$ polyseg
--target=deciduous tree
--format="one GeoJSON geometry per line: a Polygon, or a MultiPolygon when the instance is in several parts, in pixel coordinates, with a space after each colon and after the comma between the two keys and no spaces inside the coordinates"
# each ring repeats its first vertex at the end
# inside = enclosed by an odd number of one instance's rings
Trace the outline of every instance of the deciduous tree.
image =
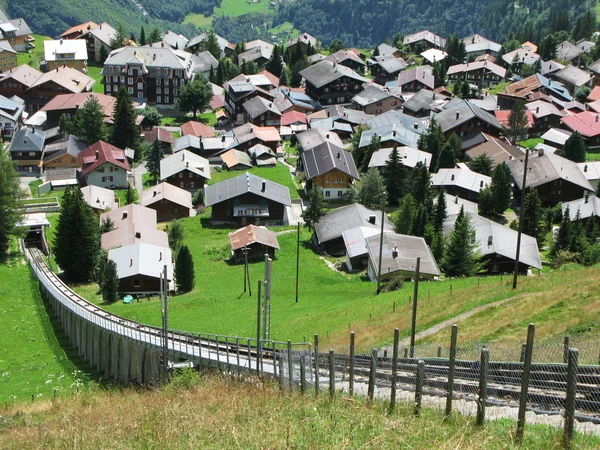
{"type": "Polygon", "coordinates": [[[10,157],[9,153],[5,151],[0,151],[0,254],[5,252],[9,246],[10,237],[15,231],[15,227],[22,219],[23,215],[20,206],[20,201],[24,198],[24,194],[20,187],[20,181],[13,162],[10,157]]]}
{"type": "Polygon", "coordinates": [[[181,88],[176,103],[179,110],[185,113],[192,112],[195,119],[198,112],[202,112],[208,108],[213,97],[213,91],[211,86],[207,79],[203,77],[196,77],[192,82],[185,85],[181,88]]]}

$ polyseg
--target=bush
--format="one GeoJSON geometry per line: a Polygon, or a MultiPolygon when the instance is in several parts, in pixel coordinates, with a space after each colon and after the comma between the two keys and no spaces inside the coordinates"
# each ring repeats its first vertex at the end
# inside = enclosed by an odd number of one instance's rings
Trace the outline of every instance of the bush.
{"type": "Polygon", "coordinates": [[[384,284],[382,288],[382,292],[390,292],[398,290],[402,288],[404,284],[405,278],[401,275],[396,275],[384,284]]]}
{"type": "Polygon", "coordinates": [[[196,206],[200,205],[204,203],[204,190],[202,189],[200,189],[194,193],[193,198],[193,205],[196,206]]]}
{"type": "Polygon", "coordinates": [[[559,250],[552,262],[552,268],[559,268],[564,265],[570,263],[577,263],[579,258],[579,254],[577,253],[566,250],[559,250]]]}

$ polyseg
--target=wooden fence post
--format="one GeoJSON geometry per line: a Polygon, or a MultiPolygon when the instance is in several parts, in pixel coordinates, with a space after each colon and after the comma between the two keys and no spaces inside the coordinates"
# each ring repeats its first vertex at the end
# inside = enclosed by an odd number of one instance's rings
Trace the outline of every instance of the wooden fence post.
{"type": "Polygon", "coordinates": [[[305,364],[304,355],[301,355],[300,360],[300,386],[301,394],[304,395],[306,386],[305,385],[305,364]]]}
{"type": "Polygon", "coordinates": [[[333,400],[335,396],[335,354],[333,349],[330,349],[329,354],[329,384],[330,396],[333,400]]]}
{"type": "Polygon", "coordinates": [[[454,374],[456,359],[457,333],[457,325],[453,323],[451,331],[451,338],[449,358],[448,379],[447,394],[446,401],[445,416],[448,417],[451,415],[452,410],[453,392],[454,378],[454,374]]]}
{"type": "Polygon", "coordinates": [[[533,347],[534,343],[535,327],[534,323],[530,323],[528,328],[527,341],[525,347],[523,362],[523,370],[521,388],[516,437],[518,441],[522,441],[524,433],[525,417],[528,395],[528,390],[532,358],[533,347]]]}
{"type": "Polygon", "coordinates": [[[477,425],[483,425],[485,418],[485,412],[487,396],[487,380],[489,361],[489,352],[487,348],[483,347],[481,351],[480,369],[479,386],[479,396],[477,404],[477,417],[476,421],[477,425]]]}
{"type": "Polygon", "coordinates": [[[437,353],[437,357],[440,358],[441,358],[442,348],[442,346],[438,346],[437,353]]]}
{"type": "Polygon", "coordinates": [[[374,395],[375,380],[377,368],[377,358],[378,354],[377,349],[373,348],[371,352],[370,367],[368,385],[368,405],[372,404],[374,395]]]}
{"type": "Polygon", "coordinates": [[[568,354],[567,383],[565,407],[565,415],[563,440],[565,448],[571,448],[572,438],[573,438],[575,414],[575,402],[577,381],[576,379],[578,367],[578,349],[569,349],[568,354]]]}
{"type": "Polygon", "coordinates": [[[319,339],[318,334],[314,334],[314,349],[315,371],[315,397],[318,397],[320,388],[319,371],[320,367],[319,362],[319,339]]]}
{"type": "Polygon", "coordinates": [[[565,336],[564,338],[563,349],[563,363],[567,364],[568,363],[569,353],[569,336],[565,336]]]}
{"type": "Polygon", "coordinates": [[[415,392],[415,405],[414,412],[415,416],[420,416],[421,411],[422,397],[423,393],[424,373],[424,364],[425,364],[423,360],[419,360],[417,363],[416,377],[415,392]]]}
{"type": "Polygon", "coordinates": [[[289,387],[290,392],[294,391],[293,390],[293,370],[292,351],[292,347],[291,342],[289,339],[287,342],[288,365],[289,387]]]}
{"type": "Polygon", "coordinates": [[[284,376],[284,363],[283,354],[281,355],[279,359],[279,387],[280,391],[284,391],[284,385],[285,381],[284,376]]]}
{"type": "Polygon", "coordinates": [[[350,335],[349,362],[349,396],[352,397],[354,393],[354,368],[355,346],[355,336],[354,332],[351,332],[350,335]]]}
{"type": "Polygon", "coordinates": [[[390,413],[394,410],[396,404],[397,388],[397,370],[398,362],[399,340],[399,330],[397,327],[394,331],[393,349],[392,360],[392,376],[391,383],[390,406],[390,413]]]}

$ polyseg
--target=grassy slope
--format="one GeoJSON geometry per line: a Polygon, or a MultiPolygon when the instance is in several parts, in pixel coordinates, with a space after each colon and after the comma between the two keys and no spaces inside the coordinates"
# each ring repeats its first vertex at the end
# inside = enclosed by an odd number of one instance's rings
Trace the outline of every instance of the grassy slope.
{"type": "MultiPolygon", "coordinates": [[[[443,412],[424,409],[420,417],[415,418],[411,404],[400,404],[392,414],[387,414],[387,405],[377,400],[368,408],[363,399],[331,402],[325,397],[278,395],[275,385],[224,378],[186,374],[185,378],[164,389],[139,392],[128,388],[121,393],[112,391],[83,395],[76,399],[10,408],[0,424],[0,447],[7,448],[177,448],[276,448],[339,449],[343,448],[390,449],[405,448],[460,449],[561,449],[561,431],[544,426],[527,426],[522,446],[517,446],[513,439],[514,421],[502,420],[487,423],[481,427],[474,426],[472,418],[457,416],[443,422],[443,412]]],[[[572,448],[593,448],[600,444],[598,436],[576,434],[572,448]]]]}
{"type": "Polygon", "coordinates": [[[88,377],[79,371],[87,368],[67,344],[66,351],[60,346],[67,343],[61,332],[55,332],[55,323],[49,319],[49,314],[43,306],[35,283],[31,281],[29,267],[21,263],[23,259],[22,255],[16,253],[17,246],[13,244],[12,258],[0,260],[0,323],[4,332],[0,341],[0,402],[10,404],[13,400],[18,402],[28,400],[33,396],[47,398],[52,396],[54,387],[61,394],[75,391],[78,378],[82,386],[88,383],[88,377]]]}
{"type": "MultiPolygon", "coordinates": [[[[260,0],[256,3],[246,0],[223,0],[220,8],[215,8],[214,11],[213,16],[218,16],[225,15],[235,17],[241,16],[247,14],[260,13],[272,15],[274,10],[270,9],[270,0],[260,0]]],[[[207,17],[202,14],[188,14],[183,23],[191,23],[200,28],[205,29],[209,28],[212,23],[212,17],[207,17]]]]}
{"type": "Polygon", "coordinates": [[[37,35],[32,35],[35,39],[35,48],[27,52],[22,52],[17,54],[17,63],[18,65],[31,63],[34,68],[39,68],[39,63],[44,57],[44,48],[43,41],[52,39],[50,37],[37,35]]]}

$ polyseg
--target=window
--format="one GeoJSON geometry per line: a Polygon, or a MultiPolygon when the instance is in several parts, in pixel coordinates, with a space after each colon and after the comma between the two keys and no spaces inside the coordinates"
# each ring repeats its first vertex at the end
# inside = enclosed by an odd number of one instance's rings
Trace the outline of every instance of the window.
{"type": "Polygon", "coordinates": [[[134,81],[133,83],[133,79],[134,78],[130,77],[128,79],[128,85],[133,85],[134,81]]]}
{"type": "Polygon", "coordinates": [[[143,98],[143,92],[138,92],[137,97],[139,98],[143,98]]]}
{"type": "Polygon", "coordinates": [[[195,183],[196,182],[192,181],[190,183],[190,188],[195,188],[195,183]]]}
{"type": "Polygon", "coordinates": [[[184,183],[182,180],[179,185],[180,188],[184,188],[184,183]]]}
{"type": "Polygon", "coordinates": [[[120,76],[120,83],[123,84],[125,83],[125,78],[124,76],[120,76]]]}
{"type": "Polygon", "coordinates": [[[328,190],[326,191],[325,192],[325,197],[330,197],[330,191],[328,190]]]}
{"type": "Polygon", "coordinates": [[[183,176],[183,172],[181,172],[177,175],[179,175],[179,178],[183,178],[184,174],[183,176]]]}
{"type": "Polygon", "coordinates": [[[330,184],[330,181],[327,177],[325,180],[325,184],[330,184]]]}
{"type": "Polygon", "coordinates": [[[142,76],[143,74],[142,69],[138,69],[137,72],[138,76],[142,76]]]}
{"type": "Polygon", "coordinates": [[[138,288],[140,287],[140,280],[138,279],[134,279],[133,282],[133,287],[138,288]]]}
{"type": "Polygon", "coordinates": [[[120,77],[116,76],[111,77],[113,78],[113,82],[117,83],[119,79],[119,78],[120,77]]]}
{"type": "Polygon", "coordinates": [[[338,191],[337,195],[338,197],[342,197],[343,196],[343,192],[342,191],[338,191]]]}
{"type": "Polygon", "coordinates": [[[161,87],[157,87],[156,89],[156,93],[159,94],[163,93],[162,92],[162,88],[161,87]]]}
{"type": "Polygon", "coordinates": [[[162,103],[162,99],[161,96],[157,96],[157,103],[162,103]]]}
{"type": "Polygon", "coordinates": [[[107,92],[111,92],[111,85],[107,84],[106,86],[105,84],[105,91],[107,92]]]}
{"type": "Polygon", "coordinates": [[[128,75],[132,75],[133,74],[133,70],[130,68],[128,68],[128,75]]]}
{"type": "Polygon", "coordinates": [[[131,96],[134,92],[134,91],[132,87],[128,87],[128,92],[131,96]]]}
{"type": "Polygon", "coordinates": [[[491,271],[495,273],[499,272],[499,265],[497,264],[492,264],[491,267],[491,271]]]}
{"type": "Polygon", "coordinates": [[[139,90],[143,90],[143,84],[142,82],[138,82],[137,85],[137,89],[139,90]]]}
{"type": "Polygon", "coordinates": [[[165,87],[164,92],[164,94],[169,94],[169,88],[167,87],[165,87]]]}
{"type": "Polygon", "coordinates": [[[382,104],[382,101],[378,101],[376,104],[376,106],[382,106],[383,102],[382,104]]]}

